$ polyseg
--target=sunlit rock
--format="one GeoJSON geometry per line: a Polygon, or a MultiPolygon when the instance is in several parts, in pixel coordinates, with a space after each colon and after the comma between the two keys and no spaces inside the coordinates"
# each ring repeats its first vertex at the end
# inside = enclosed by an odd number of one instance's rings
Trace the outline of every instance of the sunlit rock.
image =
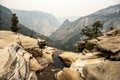
{"type": "Polygon", "coordinates": [[[78,72],[74,70],[72,70],[68,68],[64,68],[63,70],[58,72],[56,75],[57,79],[60,80],[83,80],[80,76],[78,72]]]}

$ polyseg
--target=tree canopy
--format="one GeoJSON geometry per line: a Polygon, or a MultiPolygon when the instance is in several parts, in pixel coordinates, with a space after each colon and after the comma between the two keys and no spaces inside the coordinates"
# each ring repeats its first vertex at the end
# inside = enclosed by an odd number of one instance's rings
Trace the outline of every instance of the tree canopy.
{"type": "Polygon", "coordinates": [[[16,33],[17,33],[19,29],[18,25],[17,25],[19,21],[18,20],[18,16],[17,18],[16,14],[12,14],[11,21],[11,30],[16,33]]]}
{"type": "Polygon", "coordinates": [[[86,36],[90,39],[95,38],[101,35],[102,35],[102,33],[99,29],[99,28],[103,28],[103,24],[98,20],[99,21],[94,22],[92,26],[84,26],[84,27],[81,31],[81,35],[85,35],[86,36]]]}

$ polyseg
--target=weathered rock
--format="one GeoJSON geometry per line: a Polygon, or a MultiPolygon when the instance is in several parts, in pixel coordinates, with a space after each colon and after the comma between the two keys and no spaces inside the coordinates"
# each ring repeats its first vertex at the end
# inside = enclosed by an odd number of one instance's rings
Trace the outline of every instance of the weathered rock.
{"type": "Polygon", "coordinates": [[[83,53],[84,54],[88,53],[94,50],[95,50],[95,46],[98,41],[97,39],[94,39],[85,41],[80,41],[77,43],[77,47],[78,51],[83,53]]]}
{"type": "Polygon", "coordinates": [[[58,56],[62,59],[63,62],[69,66],[79,58],[77,57],[79,57],[77,53],[71,52],[64,52],[58,56]]]}
{"type": "MultiPolygon", "coordinates": [[[[59,55],[62,60],[63,58],[63,60],[66,64],[70,65],[70,68],[68,69],[78,72],[80,74],[79,76],[83,78],[85,79],[83,80],[120,80],[120,68],[119,70],[120,64],[119,66],[120,62],[118,61],[119,59],[120,61],[120,37],[119,33],[120,34],[119,30],[114,30],[116,31],[112,31],[108,33],[104,36],[99,37],[96,39],[89,40],[85,43],[86,42],[80,42],[82,46],[78,46],[82,48],[87,48],[85,49],[92,51],[90,52],[88,51],[84,52],[88,54],[84,54],[86,55],[72,53],[72,54],[69,52],[64,52],[64,53],[59,55]],[[107,61],[105,60],[107,56],[108,56],[110,60],[118,60],[115,62],[116,61],[107,61]],[[93,46],[96,45],[97,47],[97,48],[93,46]],[[89,43],[91,44],[88,44],[89,43]]],[[[58,73],[57,76],[58,80],[71,80],[67,77],[66,76],[68,75],[64,70],[64,69],[58,73]]],[[[69,74],[69,77],[73,77],[74,75],[71,75],[69,74]]],[[[78,74],[75,74],[76,77],[77,75],[78,74]]],[[[83,49],[82,51],[84,51],[83,49]]]]}
{"type": "Polygon", "coordinates": [[[25,49],[32,54],[36,59],[38,62],[43,68],[43,69],[47,67],[49,64],[53,63],[53,56],[55,51],[56,53],[57,49],[50,47],[47,46],[43,49],[39,49],[41,48],[37,47],[33,49],[25,49]]]}
{"type": "Polygon", "coordinates": [[[82,52],[83,51],[85,47],[86,41],[79,41],[77,44],[77,46],[78,52],[82,52]]]}
{"type": "Polygon", "coordinates": [[[86,59],[84,60],[78,59],[73,63],[71,64],[70,69],[74,70],[80,73],[83,78],[84,76],[82,70],[85,65],[90,64],[94,64],[103,62],[105,60],[103,58],[100,58],[96,59],[86,59]]]}
{"type": "MultiPolygon", "coordinates": [[[[81,76],[82,77],[84,77],[82,70],[85,65],[90,64],[94,64],[103,62],[105,58],[102,56],[100,55],[103,53],[100,52],[88,53],[84,55],[80,54],[73,53],[67,52],[62,53],[64,54],[60,54],[60,57],[64,60],[62,61],[66,62],[67,65],[69,61],[71,63],[69,65],[71,70],[74,70],[78,72],[81,76]]],[[[72,74],[71,76],[73,76],[72,74]]]]}
{"type": "Polygon", "coordinates": [[[39,63],[38,62],[34,57],[30,59],[30,69],[34,71],[39,71],[44,69],[43,65],[42,65],[39,63]]]}
{"type": "MultiPolygon", "coordinates": [[[[35,71],[33,72],[40,70],[42,67],[41,66],[31,54],[27,52],[18,44],[11,44],[11,45],[1,50],[0,51],[0,58],[1,58],[3,62],[0,63],[0,79],[15,80],[25,80],[23,79],[28,80],[32,80],[29,78],[33,75],[31,74],[32,72],[30,71],[35,71]]],[[[34,77],[35,78],[34,80],[38,78],[34,77]]]]}
{"type": "Polygon", "coordinates": [[[49,64],[53,63],[53,59],[54,51],[55,53],[56,49],[51,47],[46,47],[46,48],[42,50],[42,56],[40,58],[39,56],[37,57],[36,58],[40,65],[41,64],[43,67],[44,68],[46,68],[49,64]]]}
{"type": "Polygon", "coordinates": [[[102,57],[103,57],[101,52],[88,53],[84,55],[80,53],[68,52],[64,52],[58,56],[63,60],[61,61],[65,62],[65,64],[69,65],[69,66],[77,60],[79,59],[80,60],[85,60],[92,59],[96,59],[102,57]]]}
{"type": "Polygon", "coordinates": [[[38,39],[38,42],[39,48],[44,49],[46,45],[47,45],[45,40],[38,39]]]}
{"type": "Polygon", "coordinates": [[[120,35],[120,29],[116,29],[112,30],[108,32],[105,33],[105,36],[113,36],[120,35]]]}
{"type": "Polygon", "coordinates": [[[110,52],[115,53],[120,50],[120,36],[113,36],[115,37],[110,37],[104,38],[100,41],[97,43],[97,47],[101,50],[108,51],[112,51],[110,52]]]}
{"type": "Polygon", "coordinates": [[[85,80],[120,80],[120,62],[118,61],[106,61],[98,64],[94,64],[86,65],[83,69],[83,73],[85,77],[85,80]]]}
{"type": "Polygon", "coordinates": [[[56,52],[56,49],[51,47],[45,47],[47,48],[43,49],[42,54],[43,52],[43,56],[42,57],[47,59],[48,61],[53,62],[53,58],[52,55],[53,57],[55,50],[56,52]]]}
{"type": "Polygon", "coordinates": [[[56,78],[59,80],[83,80],[80,76],[78,72],[70,69],[69,68],[65,68],[61,71],[60,71],[56,74],[56,78]]]}
{"type": "Polygon", "coordinates": [[[51,47],[45,46],[44,49],[39,49],[39,47],[37,43],[37,39],[36,39],[26,36],[23,35],[18,33],[19,34],[14,34],[10,31],[0,31],[0,59],[1,57],[0,64],[0,80],[7,80],[5,79],[14,80],[12,79],[17,80],[37,80],[37,77],[35,73],[36,71],[40,71],[46,68],[49,64],[53,62],[52,56],[55,54],[53,54],[56,50],[56,49],[51,47]],[[20,44],[20,41],[22,45],[17,44],[13,44],[13,43],[17,43],[19,42],[20,44]],[[11,46],[8,46],[9,45],[11,46]],[[6,47],[7,46],[9,47],[6,47]],[[5,47],[7,48],[4,48],[5,47]]]}
{"type": "Polygon", "coordinates": [[[2,48],[6,47],[6,46],[11,44],[12,43],[20,42],[21,41],[22,42],[22,46],[27,49],[30,48],[38,47],[37,42],[37,40],[28,36],[24,36],[24,35],[17,33],[19,34],[14,34],[13,32],[9,31],[0,31],[0,44],[1,42],[0,48],[2,48]]]}

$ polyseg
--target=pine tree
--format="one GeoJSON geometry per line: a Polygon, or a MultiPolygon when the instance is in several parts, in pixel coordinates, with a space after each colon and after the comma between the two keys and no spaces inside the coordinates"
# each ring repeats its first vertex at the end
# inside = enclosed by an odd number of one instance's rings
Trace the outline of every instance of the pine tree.
{"type": "Polygon", "coordinates": [[[11,28],[12,32],[13,32],[17,33],[19,29],[18,25],[17,25],[19,21],[18,20],[18,16],[17,18],[16,14],[12,14],[11,23],[11,28]]]}
{"type": "Polygon", "coordinates": [[[101,35],[102,34],[100,30],[97,28],[102,28],[103,26],[103,25],[100,21],[96,21],[96,23],[95,21],[91,27],[85,26],[84,27],[81,31],[81,35],[85,35],[86,36],[90,39],[95,38],[101,35]]]}
{"type": "Polygon", "coordinates": [[[93,26],[94,36],[95,38],[101,35],[101,30],[100,32],[99,28],[103,28],[103,24],[98,20],[99,21],[94,22],[92,26],[93,26]]]}
{"type": "Polygon", "coordinates": [[[93,33],[93,28],[92,27],[84,26],[84,27],[81,31],[81,35],[85,35],[86,36],[90,39],[94,38],[93,37],[94,31],[93,33]]]}

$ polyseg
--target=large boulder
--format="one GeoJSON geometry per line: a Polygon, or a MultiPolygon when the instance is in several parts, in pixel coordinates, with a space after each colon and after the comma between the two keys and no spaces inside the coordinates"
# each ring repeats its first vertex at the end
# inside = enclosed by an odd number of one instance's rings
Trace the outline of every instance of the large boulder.
{"type": "Polygon", "coordinates": [[[53,63],[53,56],[55,51],[56,53],[57,49],[50,47],[45,47],[45,49],[42,49],[42,56],[40,57],[41,56],[36,57],[36,58],[40,65],[41,64],[45,69],[49,64],[53,63]]]}
{"type": "Polygon", "coordinates": [[[98,41],[97,39],[91,39],[93,40],[80,41],[78,41],[77,46],[78,51],[81,52],[83,53],[81,54],[85,54],[91,52],[92,52],[96,49],[95,46],[98,41]]]}
{"type": "Polygon", "coordinates": [[[44,49],[47,44],[45,40],[38,39],[38,42],[39,48],[44,49]]]}
{"type": "Polygon", "coordinates": [[[105,33],[105,36],[113,36],[120,35],[120,29],[116,29],[112,30],[108,32],[105,33]]]}
{"type": "Polygon", "coordinates": [[[78,72],[74,70],[72,70],[68,68],[64,68],[63,70],[58,72],[56,75],[57,80],[83,80],[80,76],[78,72]]]}
{"type": "Polygon", "coordinates": [[[86,65],[83,69],[83,73],[85,77],[84,76],[85,80],[120,80],[120,62],[118,61],[107,61],[100,63],[96,64],[92,64],[86,65]]]}
{"type": "Polygon", "coordinates": [[[112,30],[108,32],[105,33],[104,36],[101,36],[97,38],[101,41],[96,42],[98,43],[96,44],[98,49],[104,51],[109,51],[113,53],[115,53],[119,51],[120,49],[120,29],[116,29],[112,30]]]}
{"type": "Polygon", "coordinates": [[[69,66],[78,59],[79,55],[78,53],[70,52],[64,52],[60,54],[59,57],[60,58],[61,58],[64,63],[69,66]]]}
{"type": "Polygon", "coordinates": [[[68,52],[64,52],[60,54],[59,53],[59,58],[61,58],[63,62],[69,66],[73,63],[77,61],[78,60],[82,60],[80,61],[91,59],[96,59],[100,57],[102,57],[102,53],[100,52],[88,53],[84,55],[81,53],[68,52]]]}
{"type": "Polygon", "coordinates": [[[70,69],[74,70],[81,74],[82,77],[84,77],[82,70],[85,65],[92,64],[100,63],[104,61],[104,59],[102,58],[98,58],[94,59],[95,58],[91,59],[86,59],[84,60],[78,59],[73,63],[71,64],[70,69]]]}
{"type": "Polygon", "coordinates": [[[86,41],[78,41],[77,46],[78,52],[82,52],[83,51],[85,47],[86,41]]]}
{"type": "Polygon", "coordinates": [[[113,36],[115,37],[110,37],[104,38],[100,41],[97,43],[97,46],[100,50],[105,51],[112,51],[110,52],[115,53],[120,50],[120,36],[113,36]]]}
{"type": "Polygon", "coordinates": [[[35,72],[39,70],[42,70],[43,68],[31,54],[25,51],[23,47],[22,47],[18,44],[11,44],[10,46],[6,47],[5,48],[0,50],[0,59],[1,57],[0,66],[0,79],[2,80],[6,79],[4,80],[8,79],[6,80],[25,80],[23,79],[27,80],[37,80],[37,76],[36,78],[35,74],[36,76],[35,72]],[[31,78],[32,76],[32,79],[31,78]]]}
{"type": "MultiPolygon", "coordinates": [[[[71,70],[77,71],[83,78],[84,76],[82,70],[85,65],[89,64],[93,64],[100,63],[104,61],[104,57],[99,56],[97,56],[102,54],[100,52],[88,53],[84,55],[71,52],[63,52],[63,53],[59,55],[62,60],[68,65],[69,65],[71,70]]],[[[75,75],[70,75],[73,76],[75,75]]]]}

